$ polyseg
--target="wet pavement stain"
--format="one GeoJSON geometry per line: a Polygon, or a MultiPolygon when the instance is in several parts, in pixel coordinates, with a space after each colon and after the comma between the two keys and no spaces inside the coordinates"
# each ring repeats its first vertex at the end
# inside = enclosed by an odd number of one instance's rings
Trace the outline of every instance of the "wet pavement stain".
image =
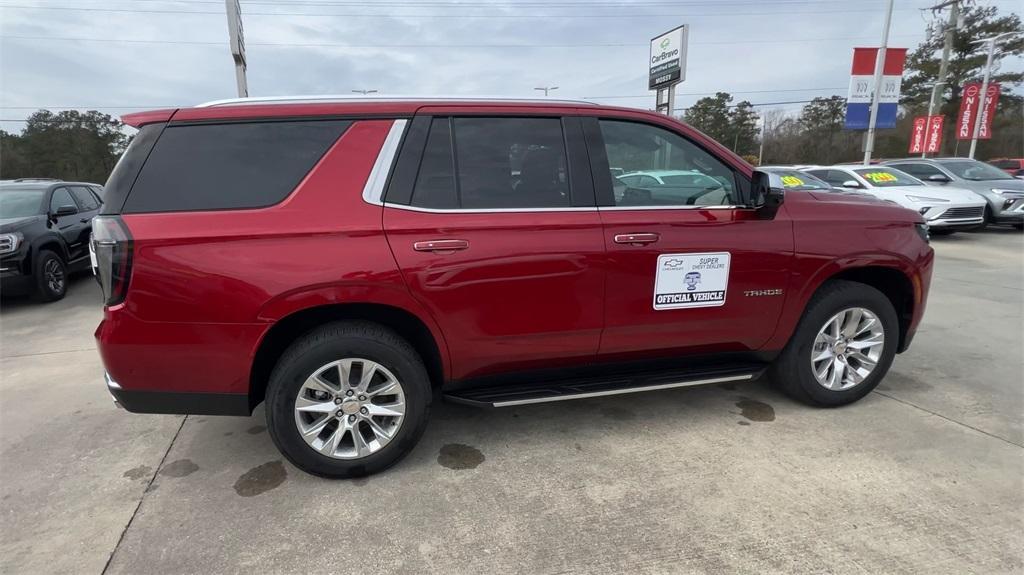
{"type": "Polygon", "coordinates": [[[602,415],[607,418],[617,420],[630,420],[635,419],[636,415],[633,411],[621,407],[613,406],[611,407],[605,407],[601,409],[602,415]]]}
{"type": "Polygon", "coordinates": [[[123,477],[133,480],[142,479],[149,476],[151,472],[151,466],[141,465],[134,468],[128,470],[123,473],[123,477]]]}
{"type": "Polygon", "coordinates": [[[473,469],[485,461],[485,457],[482,452],[475,448],[464,444],[447,444],[440,448],[437,462],[444,467],[455,470],[473,469]]]}
{"type": "Polygon", "coordinates": [[[768,404],[748,398],[743,398],[735,403],[736,407],[741,408],[741,415],[750,421],[765,422],[775,421],[775,415],[774,408],[768,404]]]}
{"type": "Polygon", "coordinates": [[[280,486],[287,478],[287,472],[282,462],[278,460],[265,463],[251,469],[238,478],[234,485],[234,489],[239,496],[246,497],[256,496],[280,486]]]}
{"type": "Polygon", "coordinates": [[[159,486],[159,484],[153,483],[148,486],[145,491],[148,493],[156,490],[159,486]]]}
{"type": "Polygon", "coordinates": [[[200,468],[195,463],[188,459],[179,459],[165,466],[160,470],[160,474],[172,477],[179,478],[187,476],[198,470],[200,468]]]}
{"type": "Polygon", "coordinates": [[[247,430],[247,434],[256,435],[265,431],[266,431],[266,427],[261,425],[257,425],[252,427],[247,430]]]}
{"type": "Polygon", "coordinates": [[[747,421],[738,421],[737,424],[743,426],[748,426],[751,424],[747,421]]]}
{"type": "Polygon", "coordinates": [[[577,443],[574,446],[577,451],[583,451],[581,444],[577,443]]]}

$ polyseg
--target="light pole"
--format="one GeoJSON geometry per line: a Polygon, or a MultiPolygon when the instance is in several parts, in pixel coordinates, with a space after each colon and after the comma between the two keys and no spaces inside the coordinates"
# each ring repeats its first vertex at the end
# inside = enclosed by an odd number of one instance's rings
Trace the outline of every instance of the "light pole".
{"type": "Polygon", "coordinates": [[[865,144],[863,163],[866,167],[870,164],[874,146],[875,130],[880,99],[881,85],[893,8],[894,0],[888,0],[885,20],[881,44],[877,52],[875,68],[873,96],[870,109],[869,124],[865,144]]]}
{"type": "Polygon", "coordinates": [[[560,87],[556,86],[546,86],[542,87],[535,87],[534,90],[539,91],[543,91],[546,98],[548,96],[549,92],[549,91],[553,91],[558,89],[560,87]]]}
{"type": "Polygon", "coordinates": [[[360,94],[365,95],[376,93],[379,91],[375,89],[352,89],[351,92],[360,94]]]}
{"type": "MultiPolygon", "coordinates": [[[[928,111],[927,115],[929,118],[933,115],[937,100],[936,97],[937,93],[937,89],[941,86],[948,83],[944,81],[940,81],[933,84],[931,97],[929,103],[928,111]]],[[[921,157],[926,159],[927,155],[927,152],[922,152],[921,157]]],[[[930,118],[928,121],[930,122],[930,118]]]]}
{"type": "Polygon", "coordinates": [[[996,42],[1006,37],[1016,34],[1017,32],[1013,31],[984,39],[973,41],[972,44],[983,43],[988,43],[987,59],[984,71],[983,80],[980,96],[980,101],[976,118],[969,151],[969,158],[973,159],[975,155],[978,137],[983,120],[984,113],[986,109],[988,98],[987,92],[989,84],[991,72],[991,68],[996,42]]]}

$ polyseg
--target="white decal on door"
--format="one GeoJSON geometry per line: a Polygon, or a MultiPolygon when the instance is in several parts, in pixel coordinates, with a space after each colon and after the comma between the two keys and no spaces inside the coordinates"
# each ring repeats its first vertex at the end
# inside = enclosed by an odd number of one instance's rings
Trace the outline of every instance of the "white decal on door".
{"type": "Polygon", "coordinates": [[[662,254],[658,256],[653,303],[655,310],[721,306],[725,304],[729,278],[730,252],[713,253],[662,254]]]}

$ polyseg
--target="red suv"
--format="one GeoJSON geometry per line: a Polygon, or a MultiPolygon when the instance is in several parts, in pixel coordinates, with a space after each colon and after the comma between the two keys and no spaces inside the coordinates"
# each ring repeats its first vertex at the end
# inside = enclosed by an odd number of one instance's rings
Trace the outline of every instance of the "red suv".
{"type": "Polygon", "coordinates": [[[412,448],[424,430],[432,397],[481,406],[502,407],[694,385],[755,380],[767,369],[784,392],[813,405],[836,406],[859,400],[879,383],[897,353],[907,349],[924,311],[934,256],[918,213],[871,199],[804,188],[799,180],[756,171],[736,155],[693,129],[664,115],[581,102],[429,99],[380,101],[252,99],[128,115],[138,133],[106,184],[106,202],[94,225],[92,248],[107,307],[96,336],[115,402],[133,412],[246,415],[265,400],[268,428],[277,446],[297,467],[321,476],[346,477],[370,474],[392,465],[412,448]]]}

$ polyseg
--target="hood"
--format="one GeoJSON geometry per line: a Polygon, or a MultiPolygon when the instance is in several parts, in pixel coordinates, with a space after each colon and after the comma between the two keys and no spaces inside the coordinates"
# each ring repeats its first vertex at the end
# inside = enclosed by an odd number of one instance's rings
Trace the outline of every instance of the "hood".
{"type": "Polygon", "coordinates": [[[872,192],[877,192],[880,196],[884,197],[889,194],[909,195],[913,196],[934,198],[954,202],[981,203],[985,201],[976,193],[967,189],[950,186],[937,187],[931,186],[895,186],[891,187],[872,188],[872,192]]]}
{"type": "Polygon", "coordinates": [[[44,218],[40,215],[33,215],[33,216],[6,218],[0,218],[0,233],[7,233],[16,231],[44,218]]]}

